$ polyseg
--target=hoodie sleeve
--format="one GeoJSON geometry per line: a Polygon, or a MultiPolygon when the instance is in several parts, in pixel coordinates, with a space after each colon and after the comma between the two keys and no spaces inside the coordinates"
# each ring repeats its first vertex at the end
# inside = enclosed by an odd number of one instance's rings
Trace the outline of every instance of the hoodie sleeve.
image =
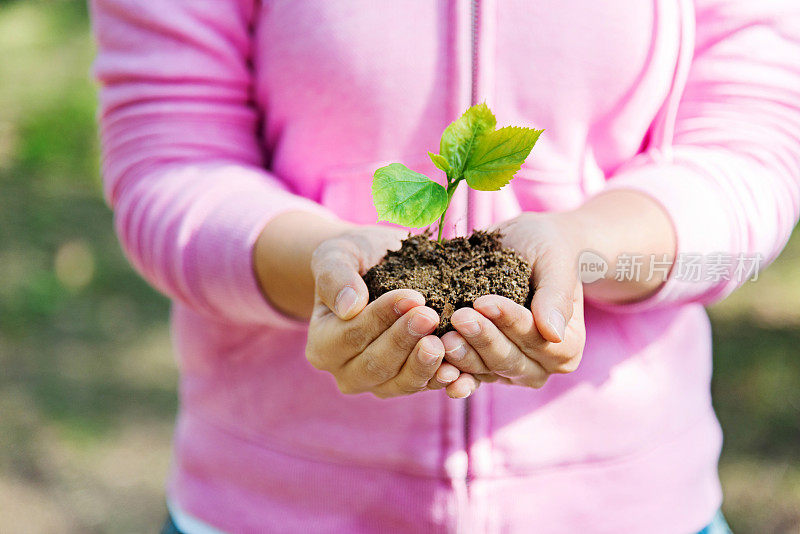
{"type": "Polygon", "coordinates": [[[635,189],[656,199],[670,216],[677,235],[677,257],[665,284],[656,294],[641,302],[611,307],[621,311],[637,311],[659,306],[691,302],[709,304],[726,297],[749,277],[740,275],[759,264],[763,267],[774,259],[784,247],[797,220],[800,203],[800,4],[795,0],[695,0],[696,33],[694,55],[674,122],[674,140],[668,155],[656,150],[645,151],[618,171],[607,183],[608,188],[635,189]],[[698,278],[691,264],[700,256],[704,273],[698,278]]]}
{"type": "Polygon", "coordinates": [[[265,170],[258,132],[258,114],[253,104],[253,78],[249,65],[253,45],[250,30],[254,7],[252,0],[142,2],[133,0],[91,0],[92,18],[98,49],[94,70],[100,85],[100,123],[103,158],[104,194],[115,215],[115,228],[128,258],[139,272],[160,291],[202,313],[233,322],[278,325],[298,324],[270,306],[260,292],[252,264],[252,249],[261,230],[274,217],[283,212],[302,210],[334,217],[317,204],[291,193],[281,179],[265,170]]]}

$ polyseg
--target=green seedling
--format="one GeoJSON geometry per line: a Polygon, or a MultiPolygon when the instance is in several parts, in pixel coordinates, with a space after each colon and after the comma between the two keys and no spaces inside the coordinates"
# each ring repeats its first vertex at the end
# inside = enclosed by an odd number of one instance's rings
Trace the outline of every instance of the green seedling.
{"type": "Polygon", "coordinates": [[[439,155],[429,152],[429,156],[436,167],[446,173],[446,187],[400,163],[393,163],[376,170],[373,177],[372,194],[379,220],[416,228],[428,226],[439,219],[437,240],[441,243],[444,218],[454,193],[460,183],[465,180],[470,188],[483,191],[497,191],[510,182],[528,156],[543,130],[512,126],[496,129],[496,118],[484,102],[471,107],[458,119],[450,124],[444,131],[441,137],[439,155]]]}

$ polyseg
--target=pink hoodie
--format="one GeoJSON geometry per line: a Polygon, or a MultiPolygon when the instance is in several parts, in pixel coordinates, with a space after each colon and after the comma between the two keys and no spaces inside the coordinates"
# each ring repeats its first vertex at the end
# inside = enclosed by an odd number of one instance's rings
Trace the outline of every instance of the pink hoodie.
{"type": "Polygon", "coordinates": [[[684,282],[674,275],[654,297],[631,306],[589,306],[586,311],[588,340],[580,369],[554,378],[541,390],[486,384],[468,402],[450,400],[439,390],[391,400],[341,395],[330,375],[313,369],[304,358],[306,325],[283,316],[262,299],[252,272],[251,249],[262,227],[280,212],[306,210],[367,224],[377,219],[369,197],[372,170],[394,160],[436,177],[425,152],[437,149],[439,132],[473,101],[487,100],[499,121],[547,129],[517,180],[498,193],[457,193],[446,228],[459,233],[512,217],[519,212],[571,209],[606,187],[634,188],[659,199],[674,221],[680,253],[779,254],[798,216],[800,141],[800,4],[795,0],[568,0],[399,1],[93,0],[92,6],[99,51],[95,69],[101,82],[105,193],[116,214],[116,228],[131,262],[153,285],[174,299],[172,325],[181,374],[179,414],[169,497],[173,506],[218,529],[240,532],[610,532],[689,533],[708,524],[722,500],[716,466],[722,438],[710,399],[711,355],[709,323],[702,307],[734,291],[736,280],[684,282]]]}

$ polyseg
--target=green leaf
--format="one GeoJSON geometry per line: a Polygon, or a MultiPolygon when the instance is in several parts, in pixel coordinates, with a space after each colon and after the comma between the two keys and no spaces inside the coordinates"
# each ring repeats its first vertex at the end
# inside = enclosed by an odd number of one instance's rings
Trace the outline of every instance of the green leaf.
{"type": "Polygon", "coordinates": [[[477,139],[485,133],[493,131],[496,125],[496,118],[485,103],[482,103],[471,107],[458,119],[450,124],[443,132],[440,143],[440,153],[446,160],[456,179],[462,174],[469,156],[477,139]]]}
{"type": "Polygon", "coordinates": [[[436,167],[445,172],[445,173],[449,173],[451,169],[447,160],[441,155],[432,153],[433,152],[428,152],[429,157],[436,167]]]}
{"type": "Polygon", "coordinates": [[[464,176],[469,186],[475,190],[492,191],[498,190],[507,184],[514,176],[530,153],[543,130],[537,130],[519,127],[507,127],[487,133],[479,138],[470,154],[465,166],[464,176]]]}
{"type": "Polygon", "coordinates": [[[375,170],[372,186],[372,196],[378,215],[378,220],[385,221],[415,228],[428,226],[438,219],[448,206],[448,196],[444,187],[424,175],[411,170],[399,163],[393,163],[375,170]]]}

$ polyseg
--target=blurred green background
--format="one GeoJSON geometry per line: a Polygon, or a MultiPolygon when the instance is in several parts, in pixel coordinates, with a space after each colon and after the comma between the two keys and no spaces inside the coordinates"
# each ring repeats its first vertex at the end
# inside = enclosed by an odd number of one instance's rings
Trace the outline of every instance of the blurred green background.
{"type": "MultiPolygon", "coordinates": [[[[169,464],[171,428],[176,407],[176,378],[167,326],[168,303],[137,276],[127,264],[113,235],[111,214],[102,201],[94,120],[96,91],[87,73],[94,53],[83,1],[1,1],[0,6],[0,532],[67,533],[118,532],[156,532],[164,516],[163,481],[169,464]]],[[[715,329],[715,404],[727,437],[720,469],[725,492],[724,510],[736,533],[800,533],[800,238],[795,237],[778,261],[756,281],[711,310],[715,329]]]]}

